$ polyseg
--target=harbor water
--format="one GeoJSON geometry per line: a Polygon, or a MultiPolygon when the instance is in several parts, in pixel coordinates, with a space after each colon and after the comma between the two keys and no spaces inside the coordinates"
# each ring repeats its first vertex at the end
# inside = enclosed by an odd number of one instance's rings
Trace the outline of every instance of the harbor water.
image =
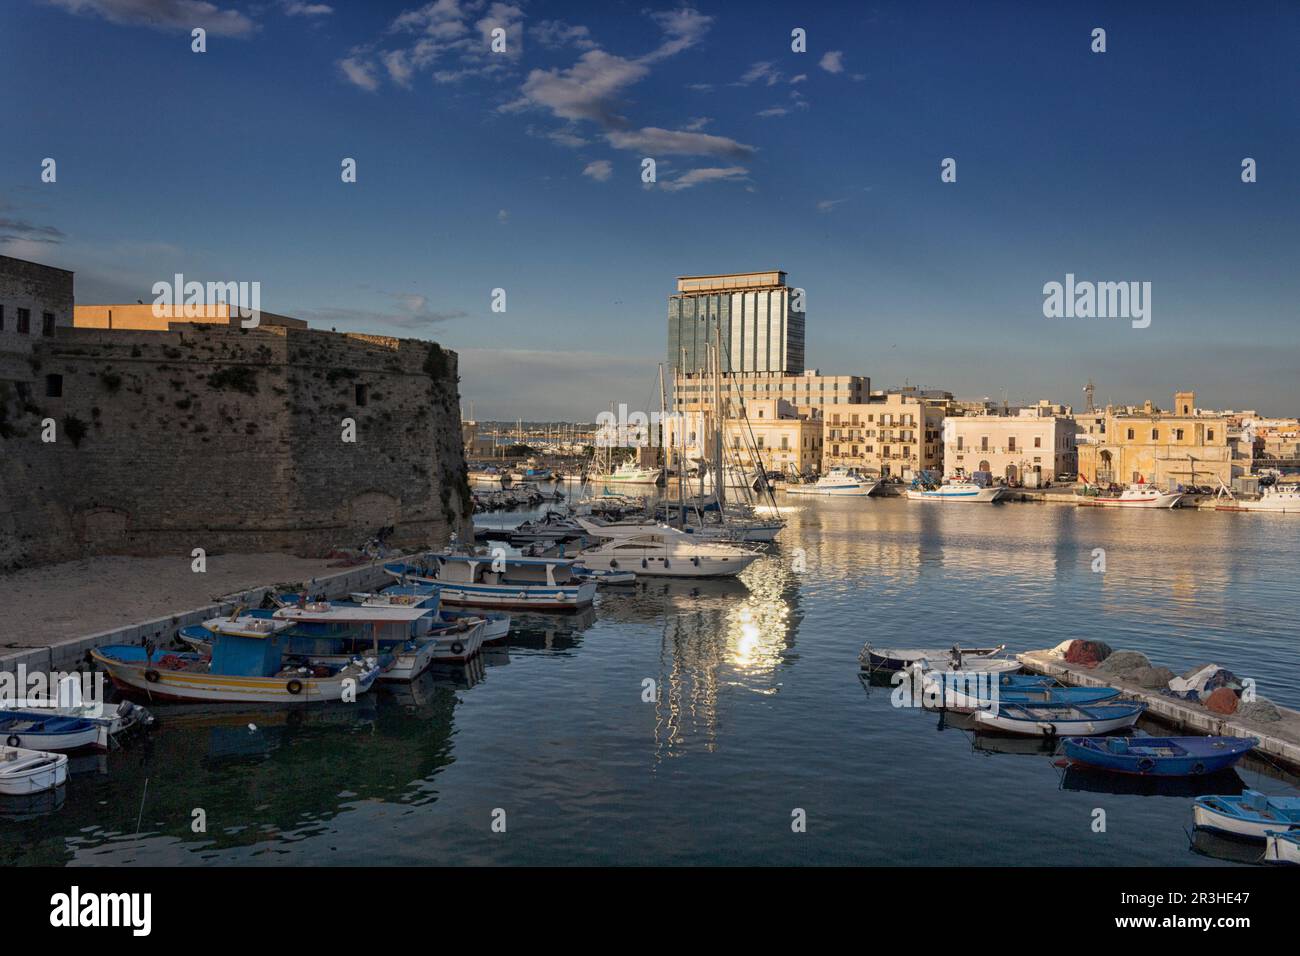
{"type": "MultiPolygon", "coordinates": [[[[1295,636],[1295,573],[1300,564],[1300,517],[1163,510],[1119,511],[1030,504],[966,505],[887,499],[799,499],[777,496],[789,524],[771,550],[736,581],[652,581],[601,590],[593,610],[574,616],[516,616],[511,641],[463,668],[430,672],[414,685],[367,695],[361,702],[302,710],[157,705],[158,728],[106,755],[78,758],[63,793],[32,802],[0,804],[0,864],[60,864],[583,864],[1216,865],[1235,858],[1233,848],[1196,852],[1189,842],[1191,790],[1063,772],[1037,743],[977,738],[956,717],[892,705],[890,687],[863,681],[856,658],[864,641],[887,647],[1008,644],[1008,651],[1037,649],[1082,637],[1141,652],[1176,671],[1212,661],[1255,680],[1261,697],[1300,707],[1300,649],[1295,636]]],[[[1287,782],[1245,767],[1214,785],[1294,794],[1287,782]]],[[[529,513],[483,515],[487,522],[512,526],[529,513]]]]}

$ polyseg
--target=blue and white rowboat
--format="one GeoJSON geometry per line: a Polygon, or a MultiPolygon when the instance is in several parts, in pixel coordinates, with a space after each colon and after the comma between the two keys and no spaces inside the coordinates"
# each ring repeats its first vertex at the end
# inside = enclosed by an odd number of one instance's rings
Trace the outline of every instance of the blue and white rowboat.
{"type": "Polygon", "coordinates": [[[109,738],[108,726],[83,719],[52,714],[36,714],[26,711],[0,710],[0,739],[6,746],[41,751],[65,752],[88,748],[107,749],[109,738]]]}
{"type": "Polygon", "coordinates": [[[1000,705],[996,711],[982,710],[975,714],[976,728],[982,730],[992,730],[1021,735],[1050,737],[1098,735],[1131,728],[1146,709],[1145,703],[1122,703],[1093,705],[1015,704],[1000,705]]]}
{"type": "Polygon", "coordinates": [[[1239,795],[1214,795],[1197,797],[1193,804],[1193,818],[1196,827],[1257,840],[1266,840],[1269,831],[1286,832],[1300,829],[1300,797],[1270,796],[1254,790],[1247,790],[1239,795]]]}
{"type": "Polygon", "coordinates": [[[1266,838],[1265,861],[1271,863],[1300,866],[1300,830],[1280,832],[1276,831],[1267,831],[1266,838]]]}

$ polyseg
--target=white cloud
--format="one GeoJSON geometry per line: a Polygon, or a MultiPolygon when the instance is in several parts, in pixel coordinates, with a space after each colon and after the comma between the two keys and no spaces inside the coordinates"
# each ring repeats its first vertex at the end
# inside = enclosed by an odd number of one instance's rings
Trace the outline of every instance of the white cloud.
{"type": "Polygon", "coordinates": [[[589,29],[581,25],[572,25],[560,20],[546,20],[540,22],[529,31],[533,38],[544,47],[555,49],[569,44],[582,50],[594,48],[598,45],[592,40],[589,29]]]}
{"type": "Polygon", "coordinates": [[[545,107],[556,116],[568,120],[590,120],[606,125],[621,121],[614,111],[614,101],[619,91],[647,76],[650,69],[642,63],[597,50],[591,50],[584,53],[573,66],[567,69],[546,70],[535,69],[530,72],[521,89],[522,98],[504,106],[505,111],[531,106],[545,107]]]}
{"type": "Polygon", "coordinates": [[[821,59],[819,64],[822,69],[830,73],[835,74],[843,72],[842,51],[828,51],[821,59]]]}
{"type": "Polygon", "coordinates": [[[379,83],[373,64],[361,60],[354,57],[350,57],[339,61],[338,66],[346,78],[355,85],[365,90],[372,92],[378,89],[379,83]]]}
{"type": "Polygon", "coordinates": [[[497,216],[497,221],[503,224],[509,222],[509,211],[503,208],[498,211],[497,216]]]}
{"type": "Polygon", "coordinates": [[[819,212],[825,213],[833,211],[839,205],[845,202],[845,199],[836,199],[832,200],[822,200],[817,203],[816,207],[819,212]]]}
{"type": "Polygon", "coordinates": [[[698,131],[712,122],[712,117],[695,117],[683,126],[686,131],[698,131]]]}
{"type": "Polygon", "coordinates": [[[769,61],[761,61],[753,64],[740,78],[735,85],[748,85],[761,80],[768,86],[774,85],[782,79],[783,74],[775,68],[773,63],[769,61]]]}
{"type": "Polygon", "coordinates": [[[734,158],[748,158],[756,152],[754,147],[727,137],[704,133],[665,129],[654,127],[646,127],[638,130],[613,130],[606,134],[606,139],[614,148],[638,151],[648,156],[667,155],[692,155],[734,158]]]}
{"type": "Polygon", "coordinates": [[[789,111],[786,107],[774,106],[758,112],[756,115],[763,118],[767,118],[778,117],[787,115],[789,111]]]}
{"type": "Polygon", "coordinates": [[[203,27],[209,35],[238,37],[249,35],[257,29],[256,24],[245,14],[235,9],[223,9],[205,0],[47,0],[53,5],[73,14],[85,14],[96,15],[114,24],[147,26],[158,29],[182,31],[188,33],[195,27],[203,27]]]}
{"type": "Polygon", "coordinates": [[[660,188],[669,191],[677,191],[687,189],[700,184],[711,182],[745,180],[748,175],[748,171],[745,167],[734,166],[730,167],[699,168],[690,170],[672,180],[659,183],[660,188]]]}
{"type": "Polygon", "coordinates": [[[597,160],[588,164],[583,170],[582,175],[587,176],[597,181],[602,182],[609,180],[612,174],[612,163],[608,160],[597,160]]]}
{"type": "Polygon", "coordinates": [[[391,79],[400,86],[409,87],[413,71],[412,65],[406,52],[402,50],[392,50],[381,55],[381,59],[391,79]]]}
{"type": "Polygon", "coordinates": [[[297,0],[285,0],[283,6],[285,14],[289,16],[300,16],[309,17],[329,15],[335,12],[331,6],[320,3],[308,3],[297,0]]]}

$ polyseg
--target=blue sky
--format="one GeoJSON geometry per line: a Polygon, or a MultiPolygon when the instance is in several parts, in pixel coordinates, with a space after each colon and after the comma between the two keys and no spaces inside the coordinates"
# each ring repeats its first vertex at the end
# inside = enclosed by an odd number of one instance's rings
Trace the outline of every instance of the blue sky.
{"type": "Polygon", "coordinates": [[[321,326],[435,339],[462,354],[462,396],[479,417],[592,417],[612,400],[657,405],[656,366],[664,351],[667,297],[678,274],[783,268],[808,294],[808,363],[829,373],[869,375],[877,388],[908,382],[978,397],[1077,402],[1090,376],[1101,400],[1168,402],[1175,388],[1196,388],[1201,404],[1300,414],[1300,180],[1300,5],[1283,4],[790,3],[433,3],[158,0],[7,0],[1,12],[0,252],[76,269],[79,302],[149,300],[151,284],[180,271],[191,279],[261,281],[263,308],[305,317],[321,326]],[[1152,326],[1136,331],[1125,320],[1044,319],[1042,286],[1069,273],[1086,280],[1152,282],[1152,326]],[[207,53],[190,52],[190,25],[207,27],[207,53]],[[489,52],[487,31],[506,29],[507,54],[489,52]],[[40,183],[40,161],[57,159],[58,183],[40,183]],[[957,183],[939,182],[942,158],[957,159],[957,183]],[[642,157],[656,158],[658,183],[641,183],[642,157]],[[342,158],[358,160],[358,182],[340,182],[342,158]],[[1241,183],[1242,158],[1258,161],[1258,183],[1241,183]],[[507,289],[507,313],[488,310],[495,287],[507,289]],[[1107,52],[1090,52],[1092,28],[1107,30],[1107,52]],[[792,28],[807,30],[807,53],[791,52],[792,28]]]}

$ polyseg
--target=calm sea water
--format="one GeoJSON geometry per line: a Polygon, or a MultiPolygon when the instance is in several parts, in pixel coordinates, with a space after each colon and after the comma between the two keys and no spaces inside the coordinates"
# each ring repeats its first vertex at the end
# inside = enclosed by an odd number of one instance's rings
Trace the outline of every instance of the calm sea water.
{"type": "MultiPolygon", "coordinates": [[[[784,508],[790,522],[779,543],[738,581],[640,585],[600,592],[594,611],[575,617],[519,617],[510,644],[466,668],[432,673],[408,689],[369,695],[362,703],[298,712],[160,706],[161,727],[117,753],[81,760],[57,805],[0,804],[0,863],[9,864],[829,864],[1214,864],[1259,852],[1213,842],[1200,854],[1189,848],[1190,798],[1187,789],[1126,791],[1111,778],[1064,773],[1033,744],[982,740],[938,713],[891,707],[889,688],[863,683],[855,657],[864,641],[901,646],[1006,643],[1014,650],[1043,648],[1077,636],[1138,650],[1177,671],[1212,660],[1257,681],[1262,696],[1300,706],[1300,655],[1295,636],[1295,577],[1300,564],[1300,518],[1174,511],[1128,512],[1041,505],[960,505],[871,499],[804,501],[784,508]],[[1092,572],[1094,548],[1106,549],[1106,573],[1092,572]],[[657,682],[658,702],[641,701],[645,680],[657,682]],[[791,830],[795,810],[806,813],[806,833],[791,830]],[[1106,833],[1091,830],[1096,809],[1106,813],[1106,833]],[[206,817],[206,834],[192,831],[196,810],[206,817]]],[[[1244,768],[1210,788],[1294,792],[1285,781],[1244,768]]],[[[513,525],[522,513],[485,518],[513,525]]]]}

